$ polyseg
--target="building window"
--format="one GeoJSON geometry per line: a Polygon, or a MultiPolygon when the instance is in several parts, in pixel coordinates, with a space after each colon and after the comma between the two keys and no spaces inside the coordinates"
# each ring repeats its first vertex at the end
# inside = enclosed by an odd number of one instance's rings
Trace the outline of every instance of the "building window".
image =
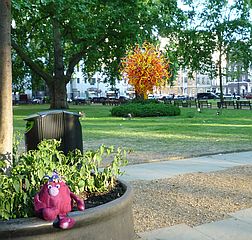
{"type": "Polygon", "coordinates": [[[96,79],[94,78],[93,78],[89,79],[90,86],[91,85],[95,85],[96,81],[96,79]]]}
{"type": "Polygon", "coordinates": [[[77,82],[79,85],[80,81],[80,78],[77,78],[77,82]]]}
{"type": "Polygon", "coordinates": [[[87,78],[85,76],[84,81],[85,85],[87,82],[87,78]]]}
{"type": "Polygon", "coordinates": [[[81,71],[80,70],[80,66],[81,65],[77,64],[77,72],[81,71]]]}

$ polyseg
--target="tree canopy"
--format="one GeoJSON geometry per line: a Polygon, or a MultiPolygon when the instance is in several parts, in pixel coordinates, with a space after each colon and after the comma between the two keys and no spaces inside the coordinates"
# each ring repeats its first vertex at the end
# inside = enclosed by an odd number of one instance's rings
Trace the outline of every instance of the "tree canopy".
{"type": "MultiPolygon", "coordinates": [[[[222,77],[226,74],[224,70],[224,64],[227,60],[230,64],[237,62],[248,70],[248,66],[252,63],[251,52],[251,39],[252,29],[250,11],[249,6],[242,1],[211,0],[211,1],[188,0],[183,2],[191,8],[185,13],[188,17],[187,24],[179,31],[174,34],[164,33],[164,36],[168,37],[173,46],[174,53],[177,57],[180,66],[187,68],[192,72],[197,71],[203,73],[208,73],[212,76],[218,76],[220,85],[221,97],[222,95],[222,77]]],[[[169,43],[167,48],[170,48],[169,43]]]]}
{"type": "Polygon", "coordinates": [[[117,0],[110,1],[92,0],[79,1],[71,0],[59,0],[55,1],[49,0],[35,0],[31,1],[25,0],[13,0],[13,18],[15,22],[12,33],[12,45],[18,55],[32,71],[45,80],[49,90],[51,99],[51,108],[67,108],[66,95],[66,85],[70,80],[74,71],[74,67],[78,64],[80,60],[84,60],[85,72],[90,73],[100,70],[106,74],[111,82],[118,76],[118,69],[120,60],[128,46],[133,45],[138,39],[153,40],[155,35],[162,29],[172,29],[179,25],[184,19],[182,11],[178,9],[176,0],[160,0],[156,1],[134,0],[125,1],[117,0]]]}

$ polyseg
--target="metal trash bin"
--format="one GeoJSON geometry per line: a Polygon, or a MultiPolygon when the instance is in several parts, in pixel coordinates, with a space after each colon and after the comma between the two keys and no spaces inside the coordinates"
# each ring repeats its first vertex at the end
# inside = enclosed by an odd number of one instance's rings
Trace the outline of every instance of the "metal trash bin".
{"type": "Polygon", "coordinates": [[[25,143],[27,151],[37,149],[37,145],[44,139],[54,139],[61,140],[61,145],[59,149],[63,151],[66,155],[70,151],[78,149],[83,153],[82,130],[81,125],[79,120],[80,114],[75,113],[62,110],[50,110],[52,111],[41,112],[31,115],[24,119],[26,122],[25,143]]]}

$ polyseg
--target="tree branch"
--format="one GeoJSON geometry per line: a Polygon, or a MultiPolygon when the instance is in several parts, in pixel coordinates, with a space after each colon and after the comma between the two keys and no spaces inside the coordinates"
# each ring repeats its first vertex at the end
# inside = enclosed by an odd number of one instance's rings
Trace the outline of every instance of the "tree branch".
{"type": "Polygon", "coordinates": [[[69,60],[69,64],[66,72],[66,80],[68,81],[70,80],[72,75],[74,71],[74,68],[79,62],[83,57],[83,56],[87,51],[87,49],[83,49],[83,50],[71,56],[69,60]]]}
{"type": "Polygon", "coordinates": [[[44,69],[34,62],[32,60],[16,43],[12,40],[11,45],[12,43],[12,46],[15,50],[18,55],[30,68],[33,71],[39,76],[43,79],[48,83],[52,81],[53,79],[53,77],[49,74],[44,71],[44,69]]]}
{"type": "Polygon", "coordinates": [[[77,53],[72,55],[69,60],[69,63],[66,74],[67,78],[67,79],[71,80],[70,79],[74,71],[74,68],[79,62],[83,57],[85,53],[86,53],[96,46],[98,44],[105,40],[107,36],[102,36],[98,41],[91,45],[90,45],[84,49],[83,47],[82,50],[77,53]]]}

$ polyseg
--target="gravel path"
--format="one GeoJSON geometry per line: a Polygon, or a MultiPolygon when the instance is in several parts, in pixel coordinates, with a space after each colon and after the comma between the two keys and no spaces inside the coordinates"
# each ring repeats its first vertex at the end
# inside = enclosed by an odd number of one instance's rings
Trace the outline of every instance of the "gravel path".
{"type": "Polygon", "coordinates": [[[151,181],[135,181],[131,182],[134,190],[134,196],[133,210],[135,229],[136,232],[142,232],[152,230],[157,228],[171,226],[177,224],[184,223],[193,226],[222,219],[227,218],[227,213],[233,212],[245,208],[252,207],[252,165],[236,167],[227,170],[208,173],[197,173],[181,175],[176,177],[151,181]]]}

